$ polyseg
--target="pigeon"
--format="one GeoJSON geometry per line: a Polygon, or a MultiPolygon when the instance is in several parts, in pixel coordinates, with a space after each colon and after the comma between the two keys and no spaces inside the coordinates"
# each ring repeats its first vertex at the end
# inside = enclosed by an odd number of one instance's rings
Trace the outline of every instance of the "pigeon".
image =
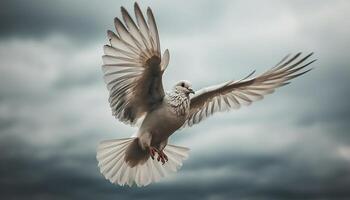
{"type": "Polygon", "coordinates": [[[169,63],[170,55],[167,49],[161,55],[161,50],[158,30],[152,10],[148,6],[146,14],[147,22],[137,2],[134,3],[135,21],[125,8],[121,7],[122,20],[115,18],[114,23],[117,32],[107,31],[109,43],[103,47],[104,52],[102,69],[109,94],[109,102],[113,115],[117,119],[123,123],[138,127],[136,135],[129,138],[107,140],[100,142],[97,148],[97,160],[100,171],[111,183],[122,186],[127,185],[145,186],[157,181],[180,169],[184,160],[189,156],[189,148],[168,144],[169,137],[179,129],[197,124],[215,113],[239,108],[261,99],[266,95],[272,93],[275,89],[288,84],[290,80],[309,72],[313,68],[305,68],[316,60],[311,60],[312,53],[305,55],[301,53],[286,56],[274,66],[260,75],[253,77],[254,71],[244,78],[234,81],[228,81],[218,85],[207,87],[195,92],[190,82],[183,80],[174,85],[171,91],[165,93],[162,82],[162,76],[169,63]]]}

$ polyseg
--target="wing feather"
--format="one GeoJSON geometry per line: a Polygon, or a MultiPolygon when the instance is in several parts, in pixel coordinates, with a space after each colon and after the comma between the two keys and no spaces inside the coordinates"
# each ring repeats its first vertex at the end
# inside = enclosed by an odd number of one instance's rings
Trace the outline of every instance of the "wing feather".
{"type": "Polygon", "coordinates": [[[158,31],[157,26],[155,22],[154,16],[151,9],[148,7],[147,11],[148,21],[150,33],[151,39],[152,37],[152,41],[154,41],[155,47],[154,46],[156,52],[160,52],[160,45],[158,31]]]}
{"type": "Polygon", "coordinates": [[[146,21],[137,3],[134,4],[134,9],[137,23],[139,28],[139,30],[141,34],[145,39],[144,41],[147,47],[148,52],[151,53],[152,53],[153,49],[152,40],[149,33],[149,29],[147,25],[146,21]]]}
{"type": "Polygon", "coordinates": [[[104,74],[104,79],[107,85],[109,92],[109,102],[114,116],[122,122],[133,125],[148,112],[156,108],[162,102],[164,95],[162,80],[162,75],[169,61],[169,53],[167,49],[164,53],[164,59],[161,58],[159,38],[157,26],[152,12],[150,8],[147,9],[147,23],[139,6],[135,2],[134,8],[136,19],[136,24],[125,8],[121,7],[123,23],[117,16],[114,21],[116,33],[107,30],[107,34],[110,44],[103,47],[104,53],[102,57],[103,63],[102,69],[104,74]]]}
{"type": "Polygon", "coordinates": [[[254,71],[244,78],[237,81],[231,81],[221,84],[201,89],[191,98],[190,107],[190,113],[185,125],[191,126],[198,123],[216,112],[226,111],[231,108],[239,108],[243,105],[249,105],[253,102],[263,99],[265,95],[273,93],[276,88],[289,84],[291,80],[308,72],[313,68],[305,70],[306,67],[317,60],[306,61],[313,55],[313,52],[301,58],[302,53],[298,53],[292,56],[288,55],[286,56],[272,68],[264,73],[254,78],[250,78],[254,72],[254,71]]]}

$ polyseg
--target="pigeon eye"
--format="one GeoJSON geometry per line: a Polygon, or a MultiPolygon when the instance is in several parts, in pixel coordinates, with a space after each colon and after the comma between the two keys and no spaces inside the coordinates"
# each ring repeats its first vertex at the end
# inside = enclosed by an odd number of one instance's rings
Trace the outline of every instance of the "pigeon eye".
{"type": "Polygon", "coordinates": [[[185,84],[183,83],[180,84],[182,85],[180,86],[185,87],[185,84]]]}

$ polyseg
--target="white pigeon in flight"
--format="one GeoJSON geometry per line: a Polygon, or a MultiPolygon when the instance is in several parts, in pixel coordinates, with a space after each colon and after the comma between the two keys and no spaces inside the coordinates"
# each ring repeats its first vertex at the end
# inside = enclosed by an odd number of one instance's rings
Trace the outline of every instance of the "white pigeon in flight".
{"type": "Polygon", "coordinates": [[[110,44],[104,46],[103,67],[104,77],[109,93],[109,102],[114,116],[119,120],[127,124],[139,126],[137,136],[124,139],[116,139],[103,141],[98,145],[97,152],[98,165],[102,174],[112,183],[122,185],[130,185],[145,186],[156,181],[172,172],[176,172],[182,165],[183,160],[187,158],[189,152],[188,148],[168,144],[168,138],[176,131],[182,127],[194,125],[215,113],[250,104],[254,101],[262,99],[264,95],[272,93],[276,88],[286,85],[291,80],[311,70],[312,69],[302,70],[316,60],[306,61],[313,53],[301,57],[301,53],[283,58],[277,65],[258,76],[251,78],[252,73],[248,76],[237,81],[230,81],[202,89],[195,93],[188,81],[179,81],[168,94],[163,90],[162,76],[169,62],[169,51],[165,50],[162,56],[159,37],[155,20],[151,9],[147,8],[147,22],[137,3],[134,3],[136,21],[133,20],[125,8],[121,7],[122,16],[124,23],[118,18],[114,19],[116,33],[111,31],[107,32],[110,44]]]}

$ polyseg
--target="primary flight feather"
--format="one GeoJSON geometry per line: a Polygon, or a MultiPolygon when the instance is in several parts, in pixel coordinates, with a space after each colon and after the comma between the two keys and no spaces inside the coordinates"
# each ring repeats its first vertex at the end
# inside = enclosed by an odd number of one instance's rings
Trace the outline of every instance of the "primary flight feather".
{"type": "Polygon", "coordinates": [[[189,81],[180,81],[172,88],[171,92],[164,92],[162,81],[162,76],[169,62],[170,55],[167,49],[162,55],[157,26],[151,8],[146,9],[147,21],[137,3],[134,3],[135,21],[130,15],[125,8],[121,8],[123,22],[117,17],[114,21],[116,32],[106,31],[110,43],[104,46],[103,65],[104,78],[109,92],[109,102],[114,116],[122,122],[132,125],[140,124],[136,137],[103,141],[98,145],[97,152],[98,165],[102,174],[113,183],[121,185],[130,185],[144,186],[156,181],[172,172],[176,172],[182,165],[183,160],[188,157],[189,148],[168,144],[168,138],[179,128],[194,125],[216,112],[239,108],[242,105],[249,105],[254,101],[262,99],[264,95],[272,93],[276,88],[286,85],[290,80],[310,71],[305,68],[316,60],[309,60],[313,53],[304,56],[300,53],[286,56],[276,65],[262,74],[252,78],[253,73],[238,81],[230,81],[194,92],[189,81]],[[191,98],[190,94],[194,94],[191,98]]]}

